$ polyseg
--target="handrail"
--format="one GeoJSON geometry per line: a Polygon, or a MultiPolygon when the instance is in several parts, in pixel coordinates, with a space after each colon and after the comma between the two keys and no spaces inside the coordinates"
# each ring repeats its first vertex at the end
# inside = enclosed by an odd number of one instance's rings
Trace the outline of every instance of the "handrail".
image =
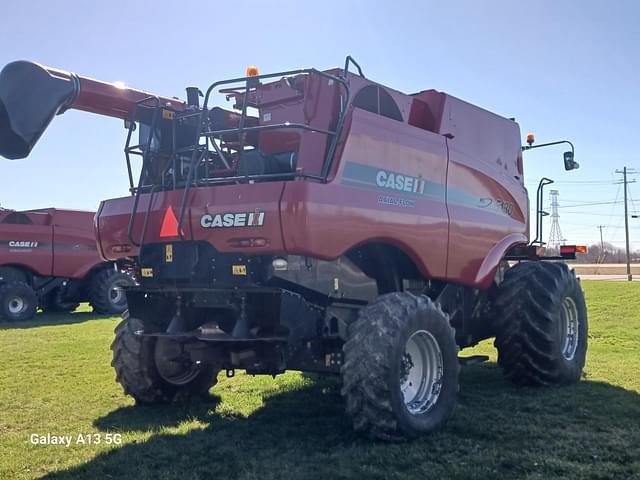
{"type": "MultiPolygon", "coordinates": [[[[314,127],[310,125],[301,123],[296,123],[284,122],[286,123],[247,127],[241,129],[245,132],[264,130],[266,130],[293,128],[302,129],[314,132],[322,133],[328,135],[335,135],[337,131],[328,130],[314,127]]],[[[232,129],[216,130],[211,130],[203,132],[202,135],[212,136],[223,135],[233,133],[240,133],[240,128],[236,128],[232,129]]]]}
{"type": "MultiPolygon", "coordinates": [[[[239,183],[264,180],[279,179],[292,179],[299,178],[317,181],[321,181],[323,179],[318,175],[306,174],[299,172],[282,172],[284,173],[262,174],[240,175],[225,177],[218,177],[201,180],[201,185],[211,185],[233,183],[239,183]]],[[[155,186],[148,186],[146,187],[141,187],[141,193],[150,193],[155,186]]]]}
{"type": "MultiPolygon", "coordinates": [[[[138,188],[135,195],[133,208],[129,219],[127,235],[131,244],[137,247],[142,246],[133,239],[133,233],[139,200],[139,191],[145,176],[145,171],[148,167],[153,137],[159,117],[160,105],[160,100],[158,96],[151,96],[136,102],[136,110],[144,103],[151,99],[155,102],[154,108],[153,114],[146,146],[142,153],[142,165],[138,184],[138,188]]],[[[130,160],[129,156],[132,151],[129,145],[134,123],[132,122],[124,149],[127,160],[129,172],[130,170],[130,160]]],[[[147,217],[149,212],[147,212],[144,223],[147,224],[147,217]]],[[[141,239],[144,235],[143,231],[141,239]]]]}
{"type": "MultiPolygon", "coordinates": [[[[208,178],[203,183],[207,185],[228,182],[245,182],[255,180],[277,178],[306,178],[326,183],[346,118],[351,95],[348,74],[349,65],[353,63],[361,77],[365,78],[360,65],[350,56],[346,56],[343,73],[338,76],[312,68],[297,69],[249,77],[241,77],[214,82],[207,88],[202,106],[199,111],[185,111],[179,116],[183,119],[197,117],[198,121],[195,137],[195,144],[178,150],[175,143],[175,124],[173,128],[173,143],[172,156],[173,162],[168,161],[163,173],[163,178],[173,164],[173,188],[176,189],[176,157],[178,153],[192,152],[188,175],[185,182],[178,222],[177,235],[184,241],[183,225],[191,187],[202,183],[197,178],[199,166],[209,150],[208,142],[211,141],[222,162],[229,168],[230,164],[215,140],[227,134],[234,133],[239,135],[242,149],[244,150],[245,133],[254,131],[293,128],[320,133],[332,137],[321,170],[321,175],[311,175],[298,172],[208,178]],[[335,129],[322,129],[303,123],[287,123],[246,127],[245,123],[250,91],[262,80],[303,74],[313,74],[332,81],[345,90],[340,95],[340,109],[335,129]],[[245,84],[234,88],[233,95],[244,95],[239,127],[234,129],[206,130],[209,101],[214,90],[220,86],[239,83],[245,84]],[[199,142],[204,136],[207,143],[203,145],[199,142]]],[[[151,146],[159,117],[160,105],[159,97],[151,96],[136,102],[136,109],[153,98],[155,102],[153,116],[146,145],[130,145],[135,122],[131,122],[125,147],[131,192],[135,197],[134,203],[128,226],[128,238],[132,245],[139,247],[143,245],[155,193],[166,186],[163,179],[162,185],[143,185],[152,155],[151,146]],[[140,198],[143,193],[152,193],[145,216],[139,243],[134,240],[133,235],[140,198]],[[142,167],[137,187],[133,183],[130,154],[142,155],[142,167]],[[133,151],[139,148],[142,152],[133,151]]]]}
{"type": "MultiPolygon", "coordinates": [[[[239,124],[239,128],[228,131],[226,133],[236,132],[242,140],[244,132],[270,128],[270,126],[244,127],[249,90],[261,80],[272,78],[304,74],[314,74],[335,81],[345,89],[346,97],[345,103],[341,105],[341,109],[335,131],[316,129],[304,124],[300,124],[290,127],[279,127],[283,128],[301,128],[325,133],[333,137],[323,164],[321,179],[325,182],[332,160],[333,155],[343,126],[350,95],[349,83],[347,79],[347,73],[345,68],[344,76],[340,77],[320,71],[314,68],[300,69],[248,77],[242,77],[214,82],[208,88],[205,94],[197,129],[195,149],[199,144],[200,138],[210,132],[203,132],[202,127],[205,122],[208,109],[209,100],[214,89],[227,84],[242,83],[246,84],[237,88],[244,91],[243,107],[239,124]]],[[[193,173],[204,154],[199,155],[199,161],[195,163],[197,149],[193,154],[188,177],[184,188],[183,199],[178,220],[178,236],[183,240],[182,227],[186,210],[186,204],[193,180],[193,173]]],[[[354,64],[359,67],[356,62],[351,59],[354,64]]],[[[346,67],[348,68],[348,61],[346,67]]]]}
{"type": "Polygon", "coordinates": [[[345,76],[347,71],[348,71],[349,63],[353,63],[356,67],[360,76],[363,78],[367,78],[364,75],[360,66],[351,55],[348,55],[345,60],[345,66],[344,68],[345,76]]]}
{"type": "Polygon", "coordinates": [[[538,245],[542,246],[546,244],[542,239],[543,217],[547,216],[550,214],[543,210],[543,191],[545,186],[554,183],[554,180],[544,177],[540,181],[537,188],[536,203],[536,236],[534,240],[529,245],[538,245]]]}

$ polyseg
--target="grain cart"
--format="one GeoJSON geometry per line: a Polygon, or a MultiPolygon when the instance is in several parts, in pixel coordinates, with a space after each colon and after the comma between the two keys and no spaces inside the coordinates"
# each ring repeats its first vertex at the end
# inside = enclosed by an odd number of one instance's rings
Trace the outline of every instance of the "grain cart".
{"type": "MultiPolygon", "coordinates": [[[[10,158],[25,158],[53,116],[71,107],[124,119],[128,132],[124,150],[132,195],[101,202],[96,218],[97,241],[103,258],[114,261],[139,250],[140,285],[126,289],[129,310],[116,330],[112,350],[117,382],[142,405],[208,392],[223,369],[230,378],[238,368],[250,374],[279,375],[288,369],[341,375],[346,410],[357,430],[379,439],[414,437],[442,426],[454,410],[458,388],[459,350],[493,336],[505,377],[518,384],[565,384],[580,380],[587,347],[587,313],[580,283],[560,257],[547,261],[540,241],[529,242],[529,203],[523,177],[523,154],[518,123],[433,89],[407,95],[369,80],[350,56],[343,67],[329,70],[302,69],[262,75],[252,66],[245,77],[216,81],[203,92],[187,87],[186,102],[120,87],[27,62],[9,63],[0,76],[0,154],[10,158]]],[[[572,151],[564,155],[567,169],[576,168],[572,151]]],[[[567,257],[577,249],[565,247],[567,257]]]]}
{"type": "Polygon", "coordinates": [[[71,312],[83,301],[89,301],[96,313],[121,314],[126,310],[126,297],[121,287],[133,285],[133,278],[117,266],[123,262],[104,261],[98,256],[93,225],[94,213],[90,212],[49,208],[25,211],[0,209],[0,317],[10,321],[28,320],[33,317],[39,305],[45,312],[71,312]]]}

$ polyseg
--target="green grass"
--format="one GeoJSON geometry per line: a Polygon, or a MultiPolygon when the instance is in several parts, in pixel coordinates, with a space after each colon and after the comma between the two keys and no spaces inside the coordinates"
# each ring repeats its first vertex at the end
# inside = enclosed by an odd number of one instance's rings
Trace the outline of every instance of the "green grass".
{"type": "Polygon", "coordinates": [[[344,413],[337,379],[312,380],[292,372],[277,378],[240,376],[232,379],[221,378],[209,402],[137,408],[114,381],[109,348],[116,318],[99,318],[85,312],[59,316],[39,315],[35,321],[18,326],[0,323],[0,479],[52,478],[221,479],[331,479],[526,478],[533,479],[578,478],[640,478],[640,283],[584,282],[590,317],[590,344],[584,381],[571,387],[541,389],[517,388],[504,381],[495,363],[495,354],[490,342],[485,342],[473,351],[491,354],[491,362],[462,369],[458,409],[443,431],[413,442],[390,444],[369,441],[354,434],[344,413]],[[39,446],[28,443],[32,433],[76,436],[80,433],[123,433],[122,445],[39,446]]]}

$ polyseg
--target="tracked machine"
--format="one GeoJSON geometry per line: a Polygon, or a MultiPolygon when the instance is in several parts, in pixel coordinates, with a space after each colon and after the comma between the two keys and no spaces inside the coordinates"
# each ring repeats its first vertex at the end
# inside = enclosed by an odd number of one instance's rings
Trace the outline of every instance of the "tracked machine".
{"type": "MultiPolygon", "coordinates": [[[[532,139],[522,148],[518,123],[433,89],[407,95],[369,80],[350,56],[343,67],[329,70],[303,69],[262,75],[252,66],[244,77],[214,82],[204,91],[187,87],[187,102],[109,84],[27,62],[9,63],[0,74],[0,154],[9,158],[25,158],[52,118],[70,107],[123,119],[128,130],[125,149],[131,195],[102,202],[95,218],[99,252],[109,262],[138,255],[140,284],[126,289],[129,310],[115,332],[112,363],[125,392],[144,405],[207,392],[215,383],[219,372],[277,375],[289,370],[340,374],[347,413],[357,430],[379,439],[414,437],[442,426],[454,410],[458,388],[459,350],[495,336],[499,363],[508,379],[519,384],[565,384],[580,380],[587,347],[587,311],[579,282],[560,257],[545,257],[541,236],[541,194],[547,178],[539,184],[537,238],[529,242],[529,203],[523,175],[523,150],[534,147],[532,139]]],[[[566,169],[576,168],[572,150],[564,155],[566,169]]],[[[564,247],[563,256],[575,255],[576,248],[564,247]]]]}

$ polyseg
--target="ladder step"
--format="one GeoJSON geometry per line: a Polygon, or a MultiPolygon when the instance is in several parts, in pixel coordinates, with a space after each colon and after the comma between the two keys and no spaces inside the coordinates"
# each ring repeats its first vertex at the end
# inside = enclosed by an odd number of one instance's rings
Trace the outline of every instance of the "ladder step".
{"type": "Polygon", "coordinates": [[[485,362],[489,360],[489,356],[487,355],[471,355],[473,356],[463,357],[458,357],[458,360],[460,364],[464,366],[468,366],[485,362]]]}

